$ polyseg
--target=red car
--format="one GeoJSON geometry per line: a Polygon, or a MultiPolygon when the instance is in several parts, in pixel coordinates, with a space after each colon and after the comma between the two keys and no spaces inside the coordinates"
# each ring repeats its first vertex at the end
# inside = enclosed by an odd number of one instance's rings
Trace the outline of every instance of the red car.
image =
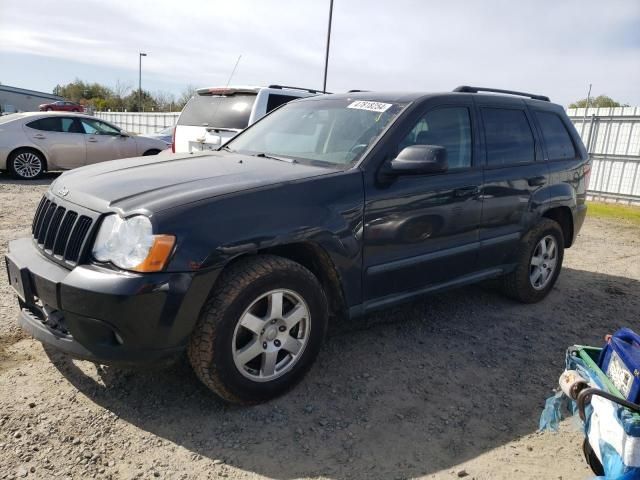
{"type": "Polygon", "coordinates": [[[50,103],[44,104],[39,105],[39,111],[61,111],[80,112],[84,112],[84,107],[80,104],[74,102],[66,101],[58,101],[50,103]]]}

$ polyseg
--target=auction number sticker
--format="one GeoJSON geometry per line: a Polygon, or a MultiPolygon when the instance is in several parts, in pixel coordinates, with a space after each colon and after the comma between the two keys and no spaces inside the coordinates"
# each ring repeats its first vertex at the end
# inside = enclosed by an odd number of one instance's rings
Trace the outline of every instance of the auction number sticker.
{"type": "Polygon", "coordinates": [[[384,112],[390,108],[394,104],[385,103],[370,101],[355,101],[349,104],[347,108],[365,110],[376,112],[384,112]]]}

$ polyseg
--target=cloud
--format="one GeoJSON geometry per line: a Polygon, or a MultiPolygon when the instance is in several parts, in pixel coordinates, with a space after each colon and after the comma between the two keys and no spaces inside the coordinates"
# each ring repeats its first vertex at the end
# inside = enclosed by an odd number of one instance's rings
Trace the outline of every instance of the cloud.
{"type": "MultiPolygon", "coordinates": [[[[328,88],[334,91],[356,88],[395,90],[449,90],[460,84],[477,84],[545,93],[564,104],[585,94],[588,83],[594,83],[594,92],[605,93],[626,102],[640,104],[637,86],[640,81],[640,3],[635,0],[615,0],[605,3],[589,0],[511,2],[502,0],[473,1],[451,0],[447,2],[402,0],[392,2],[356,0],[335,0],[328,88]]],[[[233,83],[253,84],[284,83],[320,88],[322,80],[328,1],[306,0],[221,1],[191,0],[164,2],[114,0],[110,2],[60,0],[54,4],[46,0],[27,0],[0,5],[0,71],[2,51],[60,59],[61,77],[67,61],[135,72],[139,50],[150,53],[144,60],[145,77],[173,85],[178,92],[183,84],[216,85],[225,84],[239,54],[243,56],[233,83]]],[[[60,79],[50,78],[51,88],[60,79]]]]}

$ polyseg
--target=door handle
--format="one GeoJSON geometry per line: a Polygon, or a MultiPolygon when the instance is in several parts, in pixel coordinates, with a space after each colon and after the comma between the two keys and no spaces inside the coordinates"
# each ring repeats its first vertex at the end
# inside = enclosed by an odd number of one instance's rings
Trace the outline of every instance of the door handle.
{"type": "Polygon", "coordinates": [[[35,133],[34,138],[39,139],[45,139],[46,137],[45,135],[41,134],[36,134],[35,133]]]}
{"type": "Polygon", "coordinates": [[[98,140],[92,137],[91,137],[86,141],[94,143],[98,141],[98,140]]]}
{"type": "Polygon", "coordinates": [[[454,193],[455,197],[460,197],[458,198],[465,197],[475,196],[480,193],[480,189],[479,186],[467,186],[459,188],[454,190],[454,193]]]}
{"type": "Polygon", "coordinates": [[[545,184],[546,180],[545,176],[535,176],[537,177],[532,177],[528,179],[528,185],[531,186],[541,186],[545,184]]]}

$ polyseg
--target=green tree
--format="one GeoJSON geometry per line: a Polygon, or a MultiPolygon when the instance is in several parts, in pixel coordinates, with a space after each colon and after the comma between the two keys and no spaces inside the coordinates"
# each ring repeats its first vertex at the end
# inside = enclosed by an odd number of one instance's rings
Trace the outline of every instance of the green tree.
{"type": "Polygon", "coordinates": [[[142,90],[142,96],[139,95],[139,90],[133,90],[128,96],[123,99],[124,107],[127,111],[135,112],[144,111],[148,112],[153,111],[157,111],[158,107],[157,103],[155,99],[148,91],[142,90]],[[141,97],[142,104],[140,106],[140,97],[141,97]]]}
{"type": "MultiPolygon", "coordinates": [[[[601,95],[589,99],[589,107],[592,108],[609,107],[613,107],[628,106],[628,104],[622,105],[606,95],[601,95]]],[[[587,99],[585,98],[572,103],[569,106],[569,108],[583,108],[587,106],[587,99]]]]}

